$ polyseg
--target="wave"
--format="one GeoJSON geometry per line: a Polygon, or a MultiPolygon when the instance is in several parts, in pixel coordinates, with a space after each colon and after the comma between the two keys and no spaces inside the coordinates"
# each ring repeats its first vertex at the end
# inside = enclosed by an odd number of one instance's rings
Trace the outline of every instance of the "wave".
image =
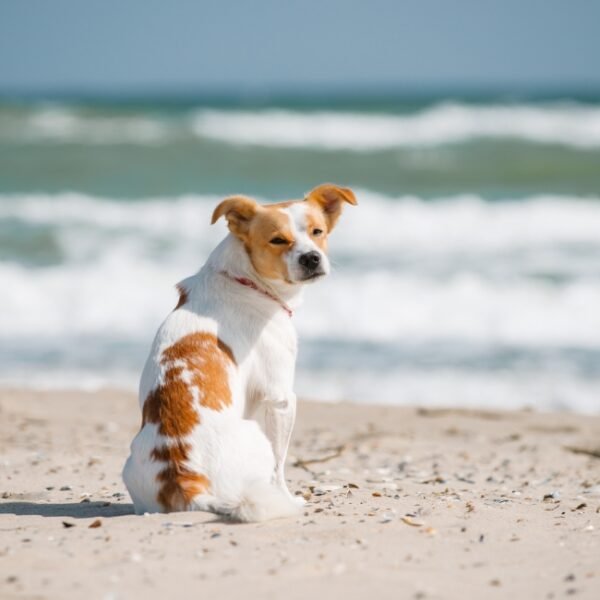
{"type": "Polygon", "coordinates": [[[596,148],[600,146],[600,106],[562,105],[535,106],[531,105],[499,105],[477,106],[458,104],[442,104],[413,114],[380,114],[327,112],[303,113],[279,110],[258,111],[199,111],[193,119],[193,128],[197,135],[234,144],[268,146],[284,148],[318,148],[328,150],[374,151],[407,146],[433,146],[465,142],[475,139],[512,139],[543,144],[557,144],[582,148],[596,148]]]}
{"type": "Polygon", "coordinates": [[[459,369],[417,370],[398,370],[391,368],[384,373],[374,373],[358,368],[342,370],[326,370],[318,372],[300,369],[297,378],[297,392],[299,397],[333,402],[343,400],[365,403],[452,408],[457,407],[508,410],[531,409],[543,411],[571,411],[597,415],[600,411],[598,400],[600,392],[600,379],[585,380],[559,370],[534,370],[518,373],[509,371],[501,372],[475,373],[459,369]]]}
{"type": "MultiPolygon", "coordinates": [[[[600,200],[541,196],[525,200],[491,203],[470,195],[430,202],[411,197],[390,198],[358,190],[359,207],[346,211],[342,225],[332,235],[332,259],[337,266],[330,279],[307,291],[307,309],[298,316],[304,336],[330,335],[344,339],[493,339],[499,343],[581,345],[600,344],[600,269],[600,200]]],[[[208,226],[216,196],[189,196],[130,202],[101,199],[72,193],[56,195],[0,196],[0,222],[17,221],[21,227],[47,227],[61,251],[58,262],[40,265],[33,271],[20,240],[21,259],[0,261],[0,278],[8,292],[0,296],[0,330],[3,335],[29,334],[58,335],[62,332],[100,333],[106,330],[138,336],[153,330],[175,301],[174,283],[197,270],[226,231],[224,223],[208,226]]]]}
{"type": "MultiPolygon", "coordinates": [[[[453,341],[466,342],[490,340],[499,344],[527,345],[531,344],[591,347],[600,345],[600,281],[578,281],[560,286],[532,281],[494,282],[483,276],[458,274],[444,281],[387,272],[363,274],[351,272],[343,276],[337,275],[307,291],[305,305],[296,315],[299,328],[306,339],[330,336],[342,340],[370,340],[453,341]]],[[[14,265],[0,265],[0,278],[6,291],[0,299],[0,338],[23,336],[51,337],[77,333],[84,335],[103,335],[107,330],[125,337],[149,337],[176,303],[174,283],[191,272],[170,262],[157,264],[150,260],[124,255],[119,251],[88,265],[65,265],[32,272],[26,268],[14,265]]]]}
{"type": "Polygon", "coordinates": [[[463,143],[479,139],[501,140],[510,139],[539,144],[554,144],[583,149],[600,148],[600,106],[572,103],[477,105],[445,102],[412,113],[392,112],[297,111],[280,109],[248,110],[199,109],[169,113],[153,110],[97,110],[57,105],[18,111],[0,108],[0,141],[31,143],[129,144],[146,145],[207,140],[236,145],[368,152],[407,147],[425,147],[463,143]]]}
{"type": "MultiPolygon", "coordinates": [[[[569,411],[597,415],[599,411],[598,402],[600,383],[598,379],[584,380],[559,371],[533,370],[516,374],[510,372],[474,373],[458,369],[422,370],[389,370],[384,373],[375,373],[355,368],[348,368],[344,370],[326,369],[318,371],[299,368],[295,389],[301,399],[337,402],[341,400],[363,403],[454,408],[458,407],[506,410],[532,409],[543,411],[569,411]]],[[[15,368],[8,373],[0,372],[0,386],[43,390],[52,389],[75,389],[89,391],[110,388],[136,392],[143,357],[134,369],[98,369],[78,367],[49,367],[44,364],[15,368]]]]}
{"type": "MultiPolygon", "coordinates": [[[[390,197],[358,189],[359,207],[348,209],[331,239],[331,254],[335,269],[329,278],[306,290],[305,304],[295,316],[300,334],[299,392],[304,395],[385,402],[438,404],[444,400],[461,405],[510,402],[591,411],[597,404],[600,376],[597,360],[600,342],[600,199],[543,195],[492,203],[472,194],[427,201],[411,196],[390,197]],[[576,367],[582,355],[587,368],[576,367]],[[376,357],[371,347],[384,349],[376,357]]],[[[9,236],[0,235],[0,382],[40,385],[91,387],[134,384],[156,328],[177,302],[174,283],[196,271],[226,231],[224,223],[210,227],[210,215],[219,198],[208,194],[134,200],[101,198],[73,192],[57,194],[0,195],[0,232],[17,231],[9,236]],[[39,260],[41,240],[56,249],[54,261],[39,260]]]]}
{"type": "MultiPolygon", "coordinates": [[[[388,252],[441,254],[453,250],[473,255],[478,252],[569,244],[580,246],[600,244],[600,197],[537,195],[522,199],[508,198],[502,201],[489,202],[479,196],[466,194],[427,200],[412,196],[387,196],[367,190],[355,189],[360,207],[344,212],[344,225],[333,232],[334,248],[339,252],[357,254],[373,253],[385,264],[388,252]]],[[[75,192],[56,194],[0,194],[0,219],[16,219],[25,224],[55,226],[61,231],[82,226],[109,232],[128,232],[135,229],[140,236],[174,236],[191,241],[205,242],[208,247],[224,232],[224,226],[209,227],[212,210],[223,197],[215,195],[190,195],[150,198],[143,201],[97,197],[75,192]]],[[[262,202],[269,202],[263,198],[256,198],[262,202]]]]}
{"type": "Polygon", "coordinates": [[[4,114],[0,111],[0,141],[17,141],[23,143],[50,142],[55,143],[114,144],[135,144],[150,145],[164,142],[176,135],[176,129],[165,120],[157,117],[127,114],[116,114],[104,115],[81,111],[75,108],[54,106],[17,114],[4,114]]]}

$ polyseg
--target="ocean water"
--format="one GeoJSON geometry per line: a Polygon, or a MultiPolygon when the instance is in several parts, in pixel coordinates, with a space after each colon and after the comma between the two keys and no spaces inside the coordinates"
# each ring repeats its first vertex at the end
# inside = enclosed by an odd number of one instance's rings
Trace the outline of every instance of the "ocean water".
{"type": "Polygon", "coordinates": [[[177,301],[174,284],[197,270],[226,231],[224,224],[209,225],[211,211],[222,196],[240,191],[266,201],[298,197],[322,181],[335,181],[354,188],[360,205],[347,209],[330,240],[333,275],[306,290],[306,301],[295,317],[301,340],[296,389],[302,397],[375,403],[496,408],[530,407],[600,413],[600,100],[569,97],[539,100],[449,100],[442,97],[422,101],[277,103],[186,102],[178,103],[2,102],[0,110],[0,384],[45,387],[135,387],[155,330],[177,301]]]}

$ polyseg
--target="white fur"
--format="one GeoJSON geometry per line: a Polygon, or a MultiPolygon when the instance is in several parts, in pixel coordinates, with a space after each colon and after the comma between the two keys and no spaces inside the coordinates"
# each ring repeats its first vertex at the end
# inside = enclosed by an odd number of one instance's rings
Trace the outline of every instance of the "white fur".
{"type": "Polygon", "coordinates": [[[321,258],[321,270],[324,275],[328,274],[330,269],[329,261],[327,255],[321,251],[309,234],[307,230],[306,215],[306,207],[300,203],[290,205],[288,208],[280,209],[289,216],[290,224],[293,236],[295,241],[294,246],[288,254],[287,259],[287,264],[288,272],[292,281],[300,281],[305,275],[299,264],[299,259],[301,255],[312,251],[318,252],[321,258]]]}
{"type": "MultiPolygon", "coordinates": [[[[227,515],[242,521],[254,521],[296,514],[304,501],[291,495],[285,482],[284,465],[296,411],[296,399],[293,388],[297,341],[292,321],[278,303],[253,289],[243,286],[220,274],[225,270],[234,277],[245,277],[257,282],[294,309],[300,303],[302,286],[279,281],[263,281],[256,273],[241,242],[229,234],[213,252],[202,270],[181,283],[188,295],[188,303],[169,315],[159,329],[141,378],[139,396],[141,406],[149,393],[163,382],[164,368],[160,363],[162,352],[184,336],[194,332],[212,332],[232,349],[237,365],[228,371],[233,403],[219,412],[202,406],[196,397],[200,422],[186,440],[192,447],[188,462],[189,468],[206,476],[210,482],[210,492],[195,497],[189,509],[207,510],[227,515]],[[265,434],[251,418],[261,408],[265,413],[265,434]]],[[[123,478],[133,500],[136,513],[162,511],[157,499],[159,487],[155,477],[164,464],[150,460],[151,449],[171,442],[168,438],[161,439],[156,425],[146,424],[131,443],[131,454],[124,467],[123,478]]],[[[299,254],[316,248],[309,237],[299,210],[287,208],[299,245],[290,252],[290,261],[297,261],[299,254]]]]}

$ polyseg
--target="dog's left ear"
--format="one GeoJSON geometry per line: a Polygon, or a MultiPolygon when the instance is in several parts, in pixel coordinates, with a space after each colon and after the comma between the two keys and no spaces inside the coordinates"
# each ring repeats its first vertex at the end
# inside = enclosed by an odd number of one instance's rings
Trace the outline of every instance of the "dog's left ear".
{"type": "Polygon", "coordinates": [[[245,241],[249,230],[250,222],[260,207],[256,201],[251,198],[244,196],[233,196],[223,200],[215,209],[212,216],[211,223],[212,225],[222,216],[226,217],[230,231],[239,238],[245,241]]]}
{"type": "Polygon", "coordinates": [[[328,230],[331,231],[335,225],[341,214],[343,204],[346,203],[353,205],[357,205],[357,201],[354,194],[351,189],[342,187],[332,184],[322,184],[309,192],[306,197],[306,201],[316,203],[323,212],[327,222],[328,230]]]}

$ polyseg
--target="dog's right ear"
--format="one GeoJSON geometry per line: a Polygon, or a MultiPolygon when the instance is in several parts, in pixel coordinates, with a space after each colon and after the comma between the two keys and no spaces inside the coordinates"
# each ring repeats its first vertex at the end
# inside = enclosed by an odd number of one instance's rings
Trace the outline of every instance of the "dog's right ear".
{"type": "Polygon", "coordinates": [[[211,224],[214,224],[222,215],[227,219],[229,230],[240,239],[244,240],[248,232],[249,226],[252,219],[256,213],[259,207],[258,203],[254,200],[245,196],[233,196],[225,199],[216,207],[212,215],[211,224]]]}

